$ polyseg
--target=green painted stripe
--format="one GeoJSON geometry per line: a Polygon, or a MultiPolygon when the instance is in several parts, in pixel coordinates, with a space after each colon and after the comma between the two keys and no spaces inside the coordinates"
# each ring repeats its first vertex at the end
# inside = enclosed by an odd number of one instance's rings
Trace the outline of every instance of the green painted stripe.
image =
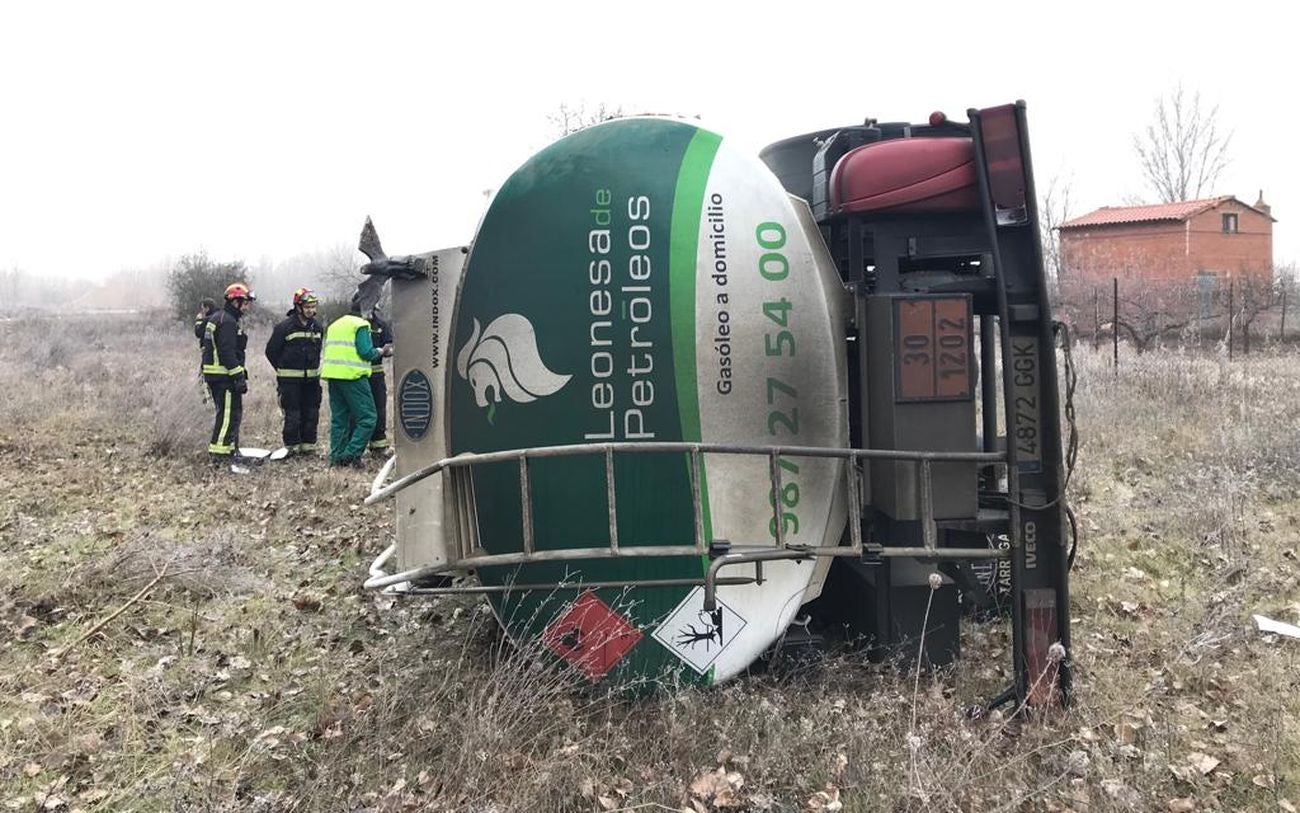
{"type": "MultiPolygon", "coordinates": [[[[715,155],[722,139],[714,133],[699,128],[692,138],[684,154],[675,187],[670,238],[670,305],[672,316],[672,332],[673,356],[682,439],[689,442],[701,440],[701,433],[696,375],[696,267],[701,216],[706,188],[715,155]]],[[[706,471],[701,460],[701,488],[703,531],[706,541],[712,541],[712,533],[706,471]]]]}

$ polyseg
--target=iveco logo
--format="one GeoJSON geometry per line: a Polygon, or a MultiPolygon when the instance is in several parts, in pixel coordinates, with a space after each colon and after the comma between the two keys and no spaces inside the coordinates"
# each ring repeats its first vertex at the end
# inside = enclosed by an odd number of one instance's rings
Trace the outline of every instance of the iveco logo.
{"type": "Polygon", "coordinates": [[[413,440],[419,441],[427,432],[432,422],[434,408],[431,384],[426,375],[420,369],[413,369],[404,376],[398,389],[396,401],[399,422],[407,436],[413,440]]]}

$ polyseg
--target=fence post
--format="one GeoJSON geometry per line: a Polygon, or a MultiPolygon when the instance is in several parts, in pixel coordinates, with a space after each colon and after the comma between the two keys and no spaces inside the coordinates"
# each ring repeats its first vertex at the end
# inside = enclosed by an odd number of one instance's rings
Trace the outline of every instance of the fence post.
{"type": "Polygon", "coordinates": [[[1251,320],[1249,317],[1251,304],[1250,299],[1251,287],[1248,283],[1243,286],[1243,329],[1242,333],[1243,341],[1243,355],[1248,355],[1250,351],[1250,324],[1251,320]]]}
{"type": "Polygon", "coordinates": [[[1092,340],[1092,347],[1095,352],[1099,347],[1101,323],[1100,322],[1099,299],[1099,290],[1094,284],[1094,330],[1092,340]]]}
{"type": "Polygon", "coordinates": [[[1116,376],[1118,372],[1118,337],[1119,327],[1118,288],[1118,278],[1113,276],[1113,318],[1112,327],[1113,365],[1116,376]]]}
{"type": "Polygon", "coordinates": [[[1234,298],[1235,280],[1229,278],[1228,307],[1227,343],[1228,347],[1229,361],[1233,361],[1233,346],[1234,298]]]}
{"type": "MultiPolygon", "coordinates": [[[[1243,349],[1243,355],[1248,355],[1250,352],[1250,323],[1248,319],[1243,318],[1243,327],[1242,333],[1243,349]]],[[[1246,309],[1244,306],[1243,311],[1243,317],[1245,317],[1246,309]]]]}

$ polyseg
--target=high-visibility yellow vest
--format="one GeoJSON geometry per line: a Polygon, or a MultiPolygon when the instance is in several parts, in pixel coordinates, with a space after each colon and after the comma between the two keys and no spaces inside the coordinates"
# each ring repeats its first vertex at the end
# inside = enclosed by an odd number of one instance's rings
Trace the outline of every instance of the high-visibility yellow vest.
{"type": "Polygon", "coordinates": [[[343,380],[356,380],[371,375],[371,362],[363,359],[356,350],[356,335],[358,330],[369,330],[369,322],[358,316],[349,314],[341,317],[330,324],[326,332],[320,368],[320,377],[324,379],[343,380]]]}

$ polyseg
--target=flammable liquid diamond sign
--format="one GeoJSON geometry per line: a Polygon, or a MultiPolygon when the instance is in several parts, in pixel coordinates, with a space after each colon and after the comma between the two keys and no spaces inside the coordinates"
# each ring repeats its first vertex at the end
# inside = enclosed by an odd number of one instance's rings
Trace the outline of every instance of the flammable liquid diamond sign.
{"type": "Polygon", "coordinates": [[[558,656],[570,662],[595,684],[625,656],[643,637],[642,633],[622,616],[598,598],[594,591],[587,591],[581,595],[547,627],[542,636],[543,644],[558,656]]]}
{"type": "Polygon", "coordinates": [[[654,631],[653,638],[700,674],[704,674],[711,664],[736,637],[748,622],[719,599],[716,611],[711,612],[704,609],[704,592],[702,587],[696,587],[654,631]]]}

